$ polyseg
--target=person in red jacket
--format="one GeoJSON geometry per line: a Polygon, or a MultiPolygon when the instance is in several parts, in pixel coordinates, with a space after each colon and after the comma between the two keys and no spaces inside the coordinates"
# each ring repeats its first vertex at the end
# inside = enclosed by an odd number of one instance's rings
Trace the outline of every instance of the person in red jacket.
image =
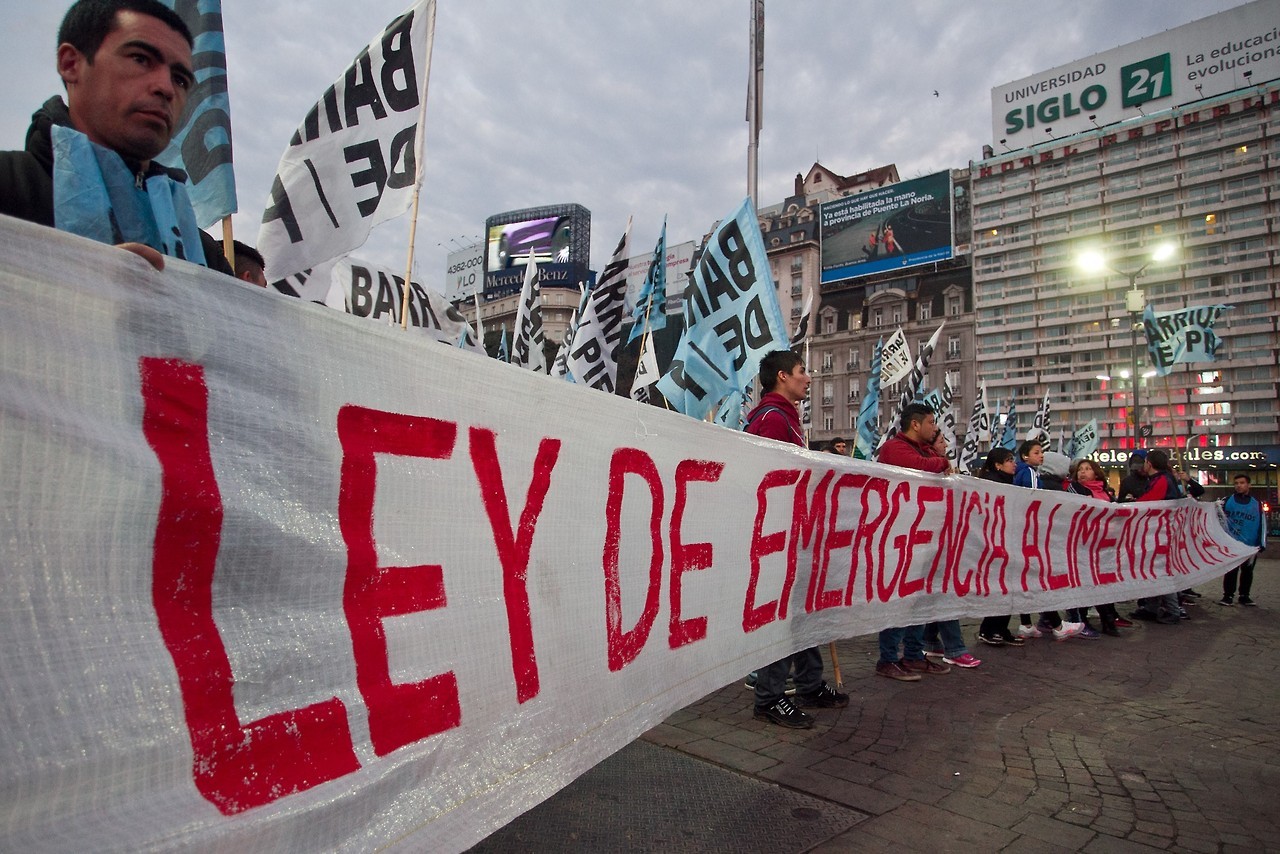
{"type": "MultiPolygon", "coordinates": [[[[914,403],[905,407],[900,420],[899,431],[881,446],[877,460],[882,463],[935,473],[948,473],[954,471],[946,457],[938,452],[933,443],[937,429],[934,411],[926,405],[914,403]]],[[[925,655],[923,643],[924,624],[882,630],[879,634],[879,660],[874,671],[879,675],[900,681],[919,681],[922,674],[939,675],[951,672],[948,665],[930,660],[925,655]]]]}
{"type": "MultiPolygon", "coordinates": [[[[756,672],[754,718],[791,728],[811,728],[814,719],[794,704],[786,694],[786,678],[794,665],[796,694],[801,707],[842,708],[848,705],[849,697],[832,689],[823,679],[823,664],[820,651],[814,646],[783,658],[756,672]]],[[[748,416],[744,431],[756,435],[806,447],[797,404],[807,396],[811,379],[801,358],[790,349],[769,352],[761,361],[760,382],[763,394],[759,403],[748,416]]]]}

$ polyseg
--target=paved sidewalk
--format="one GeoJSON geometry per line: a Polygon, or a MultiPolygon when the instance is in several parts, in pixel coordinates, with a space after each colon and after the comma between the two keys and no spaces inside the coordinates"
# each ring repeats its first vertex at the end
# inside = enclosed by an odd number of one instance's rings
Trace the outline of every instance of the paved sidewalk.
{"type": "Polygon", "coordinates": [[[796,732],[753,720],[751,693],[737,681],[681,711],[554,797],[485,841],[477,850],[683,851],[1232,852],[1280,851],[1280,561],[1258,562],[1254,608],[1217,606],[1220,584],[1206,584],[1189,620],[1173,627],[1144,622],[1117,638],[1030,641],[1022,648],[980,646],[974,638],[976,623],[963,623],[971,651],[984,660],[982,667],[905,684],[873,675],[875,637],[861,637],[837,644],[849,708],[818,711],[814,729],[796,732]],[[777,830],[764,839],[754,832],[763,824],[777,830]]]}

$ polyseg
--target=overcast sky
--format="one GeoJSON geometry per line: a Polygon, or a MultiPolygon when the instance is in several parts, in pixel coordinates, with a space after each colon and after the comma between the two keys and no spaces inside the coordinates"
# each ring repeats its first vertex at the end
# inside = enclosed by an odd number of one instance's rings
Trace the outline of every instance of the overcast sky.
{"type": "MultiPolygon", "coordinates": [[[[633,255],[650,250],[667,213],[671,243],[698,238],[746,196],[746,94],[750,0],[649,0],[645,2],[439,0],[427,112],[426,164],[414,278],[441,287],[447,248],[479,237],[487,215],[521,207],[576,202],[592,211],[592,268],[601,269],[631,214],[633,255]]],[[[904,179],[978,160],[991,135],[991,88],[1240,5],[1239,0],[1013,0],[980,2],[828,0],[767,0],[764,121],[759,154],[761,205],[776,203],[792,192],[793,178],[817,161],[845,176],[893,162],[904,179]]],[[[408,0],[223,0],[240,213],[234,219],[236,235],[252,244],[279,157],[306,112],[368,42],[408,4],[408,0]]],[[[30,115],[45,98],[62,90],[54,69],[55,33],[65,6],[55,0],[2,0],[5,48],[0,54],[0,148],[21,148],[30,115]]],[[[397,268],[405,263],[408,215],[380,226],[358,257],[397,268]]]]}

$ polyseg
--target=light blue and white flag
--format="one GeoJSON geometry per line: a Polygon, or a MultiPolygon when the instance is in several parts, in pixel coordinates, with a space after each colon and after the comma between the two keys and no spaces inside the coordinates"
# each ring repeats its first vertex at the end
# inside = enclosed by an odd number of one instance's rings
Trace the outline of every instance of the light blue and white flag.
{"type": "Polygon", "coordinates": [[[627,345],[647,332],[666,328],[666,295],[667,279],[666,256],[666,239],[667,221],[664,215],[663,227],[652,257],[641,293],[637,298],[633,313],[633,321],[627,345]]]}
{"type": "Polygon", "coordinates": [[[502,332],[497,357],[500,361],[510,363],[510,358],[508,344],[507,329],[505,324],[502,325],[502,332]]]}
{"type": "Polygon", "coordinates": [[[1068,455],[1074,460],[1092,456],[1097,451],[1100,444],[1100,435],[1096,417],[1083,427],[1074,432],[1071,442],[1071,450],[1068,455]]]}
{"type": "Polygon", "coordinates": [[[1195,306],[1168,312],[1155,312],[1149,304],[1144,309],[1143,320],[1151,363],[1158,376],[1167,376],[1176,363],[1213,362],[1222,343],[1214,330],[1215,321],[1232,306],[1227,305],[1195,306]]]}
{"type": "Polygon", "coordinates": [[[741,391],[735,391],[725,397],[718,408],[714,419],[717,424],[731,429],[741,431],[745,425],[744,409],[745,397],[741,391]]]}
{"type": "Polygon", "coordinates": [[[721,222],[708,241],[684,295],[685,329],[668,372],[656,384],[673,409],[696,418],[705,418],[723,398],[746,387],[758,372],[760,360],[769,352],[789,347],[786,326],[779,307],[767,255],[754,207],[747,197],[731,216],[721,222]]]}
{"type": "Polygon", "coordinates": [[[1005,417],[1002,437],[1000,442],[1000,446],[1015,452],[1019,443],[1017,433],[1017,426],[1018,422],[1015,397],[1011,394],[1008,410],[1005,417]]]}
{"type": "Polygon", "coordinates": [[[236,212],[238,208],[232,162],[232,140],[225,45],[222,20],[221,0],[162,0],[166,6],[177,11],[192,34],[194,43],[192,57],[196,81],[189,93],[179,128],[164,151],[156,157],[156,162],[186,171],[190,198],[200,228],[207,227],[236,212]]]}
{"type": "Polygon", "coordinates": [[[862,399],[857,419],[857,430],[854,446],[854,459],[871,459],[877,446],[879,437],[878,424],[878,413],[880,402],[881,366],[883,338],[877,341],[872,357],[867,388],[862,399]]]}

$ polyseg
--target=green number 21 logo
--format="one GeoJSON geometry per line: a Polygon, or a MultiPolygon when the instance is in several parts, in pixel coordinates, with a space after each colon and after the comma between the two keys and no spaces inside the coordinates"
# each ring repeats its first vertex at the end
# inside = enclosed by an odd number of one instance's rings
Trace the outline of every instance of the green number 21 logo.
{"type": "Polygon", "coordinates": [[[1142,103],[1171,95],[1171,67],[1170,54],[1166,53],[1121,68],[1120,76],[1123,93],[1122,103],[1124,107],[1131,107],[1142,103]]]}

